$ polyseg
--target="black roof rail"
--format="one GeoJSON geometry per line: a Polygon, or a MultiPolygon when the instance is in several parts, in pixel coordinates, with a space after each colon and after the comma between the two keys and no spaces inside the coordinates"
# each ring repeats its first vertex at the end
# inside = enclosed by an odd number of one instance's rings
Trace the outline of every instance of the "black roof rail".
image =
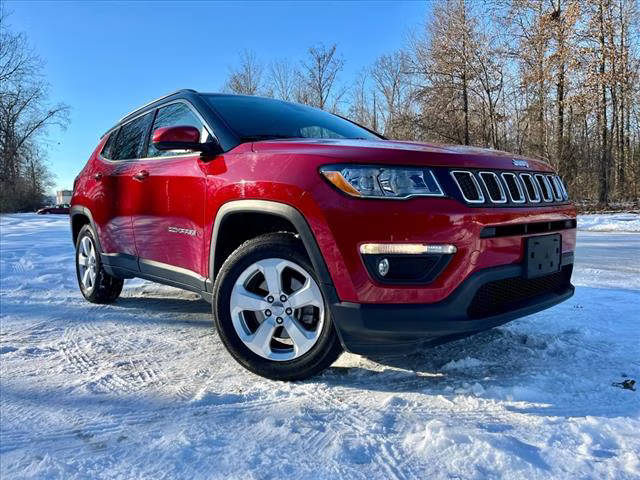
{"type": "Polygon", "coordinates": [[[118,124],[124,120],[128,117],[135,113],[156,102],[172,96],[181,93],[199,93],[193,89],[181,89],[162,96],[151,101],[135,109],[122,117],[118,120],[118,124]]]}

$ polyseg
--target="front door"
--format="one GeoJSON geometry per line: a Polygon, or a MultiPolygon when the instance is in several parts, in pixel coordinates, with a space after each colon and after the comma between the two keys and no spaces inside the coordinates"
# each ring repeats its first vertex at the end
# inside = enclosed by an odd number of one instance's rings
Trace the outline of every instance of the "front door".
{"type": "MultiPolygon", "coordinates": [[[[199,153],[180,151],[159,151],[149,142],[146,153],[136,164],[135,183],[135,211],[133,217],[133,228],[137,253],[141,272],[171,280],[177,283],[204,288],[207,261],[204,257],[204,210],[206,186],[206,179],[199,153]]],[[[194,126],[201,131],[201,141],[207,141],[210,135],[195,112],[185,102],[177,102],[160,108],[156,115],[151,132],[162,127],[184,125],[194,126]]]]}

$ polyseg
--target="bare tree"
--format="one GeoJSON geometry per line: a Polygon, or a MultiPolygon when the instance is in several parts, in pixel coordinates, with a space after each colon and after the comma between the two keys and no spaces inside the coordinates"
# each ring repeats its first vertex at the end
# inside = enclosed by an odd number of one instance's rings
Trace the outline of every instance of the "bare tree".
{"type": "Polygon", "coordinates": [[[478,54],[474,51],[478,48],[476,30],[476,20],[466,0],[454,0],[434,4],[432,16],[422,36],[415,36],[412,41],[412,70],[416,77],[416,98],[420,101],[422,111],[422,127],[426,136],[436,135],[438,139],[468,145],[474,141],[472,130],[471,85],[475,80],[472,64],[478,54]]]}
{"type": "Polygon", "coordinates": [[[408,77],[409,63],[408,55],[401,50],[390,55],[384,55],[378,58],[371,69],[371,74],[374,81],[375,91],[380,95],[382,104],[380,108],[383,119],[383,126],[382,130],[387,137],[402,138],[407,135],[406,120],[410,105],[411,85],[408,77]]]}
{"type": "Polygon", "coordinates": [[[274,97],[280,99],[287,101],[291,101],[296,98],[296,94],[299,89],[299,72],[289,60],[285,59],[281,59],[272,61],[269,66],[269,75],[270,89],[274,97]]]}
{"type": "Polygon", "coordinates": [[[343,68],[344,64],[343,58],[336,53],[337,47],[335,44],[329,47],[320,44],[309,48],[307,59],[302,62],[302,69],[301,76],[309,96],[310,104],[322,109],[337,110],[340,101],[345,92],[345,89],[339,89],[337,83],[337,77],[343,68]]]}
{"type": "Polygon", "coordinates": [[[357,123],[377,131],[377,110],[375,102],[375,90],[372,94],[369,82],[369,77],[366,71],[361,71],[356,77],[350,91],[350,105],[348,111],[349,118],[357,123]]]}
{"type": "Polygon", "coordinates": [[[245,50],[241,52],[239,65],[230,69],[229,76],[225,85],[225,89],[234,93],[248,95],[257,95],[261,92],[263,85],[263,74],[264,68],[262,62],[257,59],[255,53],[249,50],[245,50]]]}
{"type": "Polygon", "coordinates": [[[25,35],[9,31],[6,15],[0,12],[0,91],[0,210],[32,209],[40,204],[45,189],[49,184],[50,175],[43,162],[43,155],[40,141],[51,126],[66,127],[69,109],[65,104],[49,104],[49,86],[42,76],[43,61],[29,48],[25,35]]]}

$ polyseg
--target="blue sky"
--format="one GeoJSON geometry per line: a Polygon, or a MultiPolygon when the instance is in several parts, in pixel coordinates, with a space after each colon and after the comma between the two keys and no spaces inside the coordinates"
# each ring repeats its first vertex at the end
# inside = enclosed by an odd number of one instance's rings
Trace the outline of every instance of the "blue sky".
{"type": "Polygon", "coordinates": [[[219,91],[230,69],[243,49],[253,50],[263,60],[287,57],[294,62],[303,58],[309,46],[322,42],[326,44],[336,43],[346,62],[342,80],[350,80],[362,68],[370,65],[378,56],[404,46],[410,31],[422,25],[429,6],[425,1],[275,2],[65,2],[6,1],[5,10],[11,13],[9,20],[12,30],[25,32],[34,49],[46,62],[45,73],[50,84],[52,101],[65,101],[71,108],[71,122],[66,132],[50,131],[48,146],[49,163],[56,176],[56,188],[70,188],[74,177],[84,165],[101,134],[126,113],[149,100],[180,88],[193,88],[204,91],[219,91]]]}

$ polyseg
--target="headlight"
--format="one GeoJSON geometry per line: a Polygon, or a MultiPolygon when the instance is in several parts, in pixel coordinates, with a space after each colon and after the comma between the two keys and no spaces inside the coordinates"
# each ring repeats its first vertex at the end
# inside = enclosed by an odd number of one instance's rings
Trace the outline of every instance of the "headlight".
{"type": "Polygon", "coordinates": [[[427,168],[415,167],[396,167],[349,165],[333,165],[320,167],[320,173],[332,184],[346,194],[357,197],[402,199],[417,196],[444,196],[444,193],[431,170],[427,168]]]}

